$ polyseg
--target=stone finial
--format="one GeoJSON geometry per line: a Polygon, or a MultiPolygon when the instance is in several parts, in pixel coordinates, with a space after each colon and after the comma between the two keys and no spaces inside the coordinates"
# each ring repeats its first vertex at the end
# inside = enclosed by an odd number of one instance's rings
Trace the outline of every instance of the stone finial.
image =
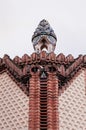
{"type": "Polygon", "coordinates": [[[33,46],[36,52],[40,52],[45,49],[47,49],[45,50],[49,53],[53,51],[54,51],[56,44],[57,38],[53,30],[48,22],[49,21],[47,21],[44,19],[41,21],[40,22],[34,33],[32,37],[33,46]]]}

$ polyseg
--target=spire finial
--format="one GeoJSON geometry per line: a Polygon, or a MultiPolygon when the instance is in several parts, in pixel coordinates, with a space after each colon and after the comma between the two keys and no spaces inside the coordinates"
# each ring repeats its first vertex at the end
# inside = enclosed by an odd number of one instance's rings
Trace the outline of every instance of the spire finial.
{"type": "Polygon", "coordinates": [[[57,38],[54,32],[54,30],[53,30],[48,22],[49,21],[47,21],[44,19],[41,21],[40,22],[34,33],[32,37],[32,40],[34,48],[36,51],[36,52],[40,52],[45,48],[47,51],[49,53],[53,51],[54,51],[56,44],[57,38]]]}

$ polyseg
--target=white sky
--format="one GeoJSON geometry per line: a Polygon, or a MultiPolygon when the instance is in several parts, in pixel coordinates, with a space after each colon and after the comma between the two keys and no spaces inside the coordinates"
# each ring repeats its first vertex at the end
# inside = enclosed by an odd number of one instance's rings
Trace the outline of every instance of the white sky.
{"type": "Polygon", "coordinates": [[[56,34],[58,39],[56,48],[55,52],[56,54],[63,53],[67,56],[69,54],[71,54],[76,57],[80,54],[86,54],[86,0],[0,0],[0,57],[4,57],[4,54],[8,54],[11,58],[13,58],[17,55],[21,57],[26,53],[29,55],[34,51],[33,46],[31,42],[31,40],[33,33],[41,20],[44,19],[48,20],[51,26],[54,30],[56,34]]]}

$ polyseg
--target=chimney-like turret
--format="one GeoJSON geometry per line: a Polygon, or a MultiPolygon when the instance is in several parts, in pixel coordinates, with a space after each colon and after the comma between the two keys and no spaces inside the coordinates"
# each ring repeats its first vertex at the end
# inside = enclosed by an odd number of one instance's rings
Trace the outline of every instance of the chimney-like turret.
{"type": "Polygon", "coordinates": [[[45,20],[43,19],[39,24],[32,37],[32,39],[34,50],[38,53],[39,53],[44,50],[46,50],[47,53],[50,53],[54,51],[55,49],[57,39],[55,34],[49,23],[45,20]]]}

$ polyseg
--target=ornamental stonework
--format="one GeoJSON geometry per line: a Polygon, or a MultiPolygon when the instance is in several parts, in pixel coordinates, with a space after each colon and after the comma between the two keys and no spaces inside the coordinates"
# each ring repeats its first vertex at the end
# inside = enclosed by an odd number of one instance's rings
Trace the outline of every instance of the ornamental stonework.
{"type": "Polygon", "coordinates": [[[57,38],[54,31],[46,20],[43,19],[39,24],[34,33],[32,37],[33,47],[34,47],[34,51],[31,55],[25,54],[21,57],[17,56],[12,59],[7,55],[0,59],[0,130],[86,130],[86,110],[85,112],[86,104],[86,55],[79,55],[76,59],[70,54],[67,56],[61,53],[57,55],[54,52],[56,46],[57,38]]]}

